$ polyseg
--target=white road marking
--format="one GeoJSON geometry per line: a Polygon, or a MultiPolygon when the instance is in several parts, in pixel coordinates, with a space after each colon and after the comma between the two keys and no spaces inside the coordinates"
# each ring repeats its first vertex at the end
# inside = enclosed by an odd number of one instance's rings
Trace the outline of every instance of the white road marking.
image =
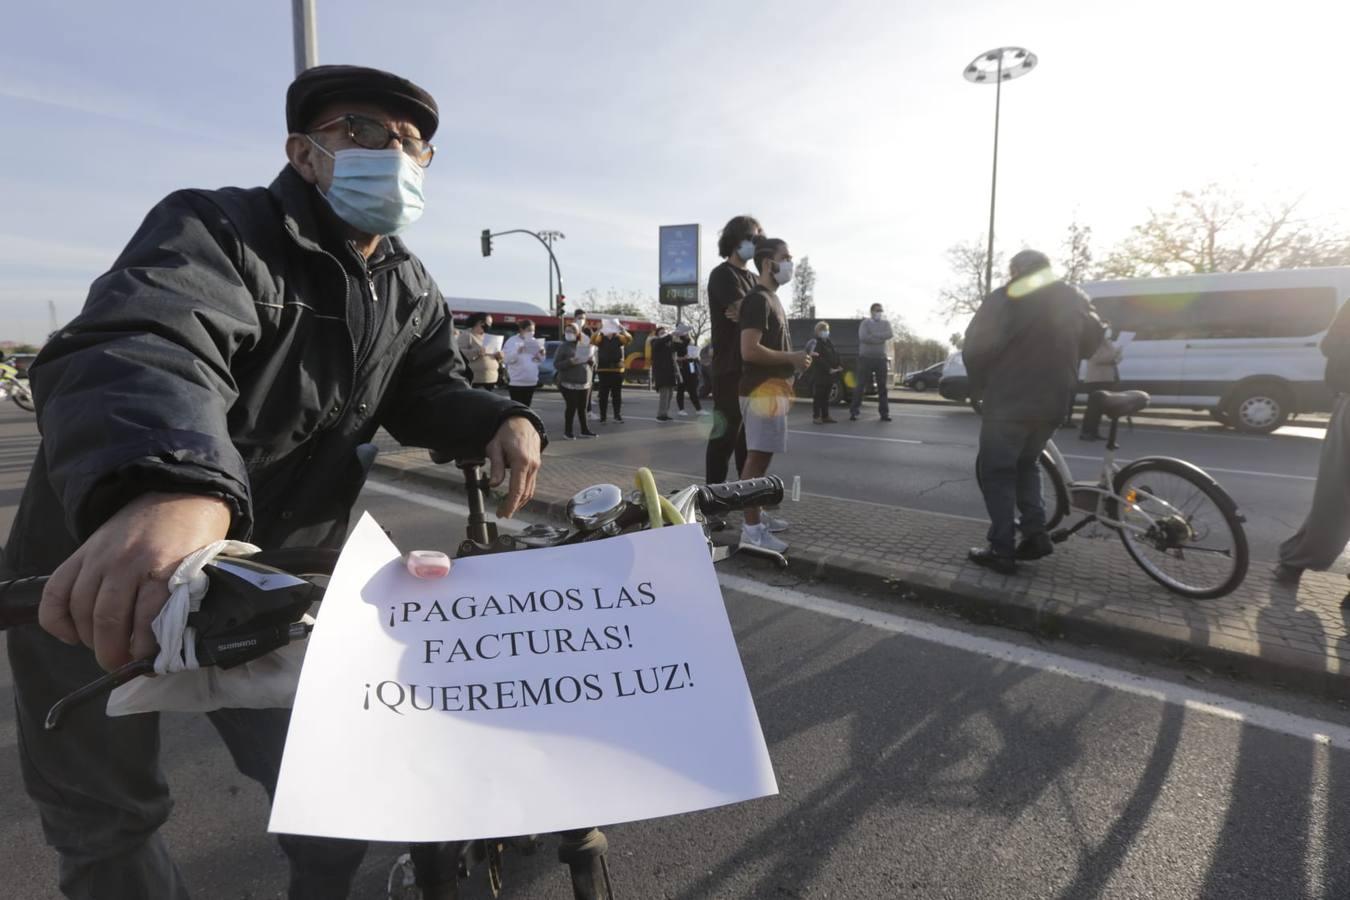
{"type": "Polygon", "coordinates": [[[976,635],[867,608],[850,605],[787,588],[777,587],[730,573],[718,573],[723,587],[756,597],[907,636],[935,644],[1047,672],[1185,708],[1340,749],[1350,749],[1350,727],[1298,715],[1155,678],[1143,676],[1091,662],[976,635]]]}
{"type": "MultiPolygon", "coordinates": [[[[1285,712],[1280,710],[1066,656],[972,634],[868,608],[851,605],[729,573],[718,572],[720,583],[730,590],[955,649],[1035,669],[1184,708],[1339,749],[1350,749],[1350,727],[1285,712]]],[[[365,489],[467,517],[467,506],[416,491],[368,480],[365,489]]],[[[499,527],[522,528],[518,522],[499,522],[499,527]]]]}

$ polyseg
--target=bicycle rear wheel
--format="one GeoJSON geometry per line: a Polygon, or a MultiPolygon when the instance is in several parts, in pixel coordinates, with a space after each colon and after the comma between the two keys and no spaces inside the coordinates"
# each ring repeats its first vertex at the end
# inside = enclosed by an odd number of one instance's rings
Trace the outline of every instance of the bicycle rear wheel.
{"type": "Polygon", "coordinates": [[[1121,524],[1116,528],[1128,553],[1146,574],[1176,594],[1198,599],[1216,598],[1232,592],[1245,578],[1250,560],[1247,539],[1234,502],[1219,485],[1200,470],[1182,461],[1164,458],[1139,460],[1123,468],[1115,477],[1114,496],[1106,502],[1109,516],[1121,524]]]}

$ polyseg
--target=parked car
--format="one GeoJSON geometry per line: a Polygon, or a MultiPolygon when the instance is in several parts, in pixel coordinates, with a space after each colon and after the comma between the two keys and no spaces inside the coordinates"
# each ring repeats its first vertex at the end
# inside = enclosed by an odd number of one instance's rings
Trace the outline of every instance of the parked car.
{"type": "Polygon", "coordinates": [[[1300,412],[1330,411],[1332,399],[1322,379],[1325,361],[1318,347],[1337,311],[1350,295],[1350,267],[1326,267],[1264,272],[1218,273],[1094,282],[1082,285],[1101,317],[1116,331],[1129,335],[1120,366],[1121,389],[1142,389],[1152,394],[1153,404],[1207,411],[1215,420],[1245,432],[1269,433],[1300,412]]]}
{"type": "Polygon", "coordinates": [[[942,378],[945,362],[940,362],[921,370],[907,374],[901,380],[902,385],[917,392],[925,392],[931,387],[937,387],[942,378]]]}
{"type": "Polygon", "coordinates": [[[558,340],[546,340],[545,345],[545,358],[539,363],[539,380],[538,387],[550,386],[554,384],[556,369],[554,364],[557,351],[562,342],[558,340]]]}
{"type": "Polygon", "coordinates": [[[968,374],[960,351],[956,351],[950,355],[943,365],[942,375],[939,381],[938,388],[939,393],[943,398],[963,403],[969,402],[978,413],[980,406],[979,401],[971,400],[968,374]]]}

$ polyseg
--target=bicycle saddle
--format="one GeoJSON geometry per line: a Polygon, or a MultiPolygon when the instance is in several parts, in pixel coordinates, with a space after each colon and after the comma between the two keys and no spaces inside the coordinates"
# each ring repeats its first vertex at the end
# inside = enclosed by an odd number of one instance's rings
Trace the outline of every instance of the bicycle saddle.
{"type": "Polygon", "coordinates": [[[1095,393],[1101,397],[1103,413],[1109,418],[1114,419],[1132,415],[1144,409],[1149,405],[1151,398],[1147,392],[1135,390],[1120,392],[1099,391],[1095,393]]]}

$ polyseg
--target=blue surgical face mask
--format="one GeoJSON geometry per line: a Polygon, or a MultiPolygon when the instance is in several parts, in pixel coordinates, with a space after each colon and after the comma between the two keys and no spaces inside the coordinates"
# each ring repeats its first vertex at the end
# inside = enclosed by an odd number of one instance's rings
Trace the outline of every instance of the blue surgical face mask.
{"type": "Polygon", "coordinates": [[[820,332],[818,336],[822,339],[828,339],[830,335],[830,330],[824,330],[820,332]]]}
{"type": "Polygon", "coordinates": [[[740,259],[748,262],[754,255],[754,243],[750,240],[745,238],[738,246],[736,252],[740,259]]]}
{"type": "Polygon", "coordinates": [[[325,197],[336,214],[346,223],[361,232],[372,235],[392,235],[400,232],[421,218],[425,203],[422,188],[424,170],[400,149],[345,149],[332,153],[310,138],[317,148],[334,159],[333,179],[325,197]]]}

